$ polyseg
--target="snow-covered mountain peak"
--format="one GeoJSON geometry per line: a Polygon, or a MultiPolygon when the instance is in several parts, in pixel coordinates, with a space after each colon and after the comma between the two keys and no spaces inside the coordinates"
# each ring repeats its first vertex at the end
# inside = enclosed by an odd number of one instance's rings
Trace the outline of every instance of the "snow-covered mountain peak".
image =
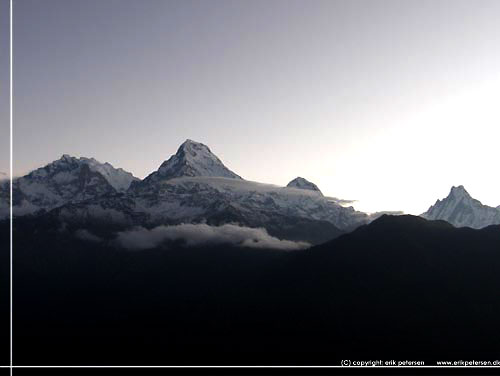
{"type": "Polygon", "coordinates": [[[458,185],[460,186],[453,186],[448,197],[458,199],[463,199],[465,198],[470,199],[471,197],[470,195],[464,187],[463,185],[458,185]]]}
{"type": "Polygon", "coordinates": [[[221,177],[237,179],[242,179],[240,176],[228,169],[216,155],[212,153],[208,146],[188,139],[180,146],[175,154],[162,164],[158,170],[147,177],[143,182],[148,182],[162,180],[166,180],[179,177],[194,177],[198,176],[213,177],[221,177]]]}
{"type": "Polygon", "coordinates": [[[464,187],[461,185],[452,188],[449,194],[446,198],[439,200],[424,213],[421,216],[427,219],[434,220],[444,220],[458,227],[463,227],[482,228],[494,224],[500,224],[500,212],[499,208],[494,208],[483,204],[479,201],[471,197],[464,187]]]}
{"type": "Polygon", "coordinates": [[[195,154],[196,150],[201,151],[199,150],[204,150],[209,153],[211,153],[210,149],[205,145],[201,143],[194,141],[190,139],[187,139],[179,146],[178,151],[186,151],[195,154]]]}
{"type": "Polygon", "coordinates": [[[60,158],[56,160],[51,162],[44,166],[34,170],[27,175],[33,178],[44,178],[48,176],[58,172],[71,170],[75,168],[78,168],[79,164],[79,159],[67,154],[63,154],[60,158]]]}
{"type": "Polygon", "coordinates": [[[81,157],[80,158],[72,156],[68,154],[63,154],[59,159],[52,162],[43,167],[36,169],[27,176],[37,179],[47,178],[49,177],[54,178],[55,174],[67,173],[78,170],[83,166],[88,166],[91,171],[100,173],[107,181],[111,186],[119,192],[123,192],[127,190],[133,181],[139,180],[130,173],[120,168],[114,168],[110,163],[102,163],[93,158],[81,157]]]}
{"type": "Polygon", "coordinates": [[[51,168],[59,166],[72,165],[70,164],[78,163],[79,158],[72,156],[68,154],[63,154],[60,158],[52,162],[51,162],[44,167],[42,168],[51,168]]]}
{"type": "MultiPolygon", "coordinates": [[[[21,177],[13,179],[13,194],[12,199],[14,207],[14,215],[20,215],[31,214],[56,208],[71,202],[80,202],[90,199],[97,199],[103,196],[126,191],[132,182],[138,179],[131,174],[121,169],[116,169],[108,163],[101,163],[92,158],[79,158],[64,154],[62,157],[21,177]]],[[[10,197],[8,187],[3,180],[0,189],[0,219],[9,214],[8,201],[10,197]]]]}
{"type": "Polygon", "coordinates": [[[320,189],[313,183],[304,178],[300,177],[298,177],[290,181],[287,185],[287,187],[292,188],[302,189],[315,191],[321,193],[320,189]]]}

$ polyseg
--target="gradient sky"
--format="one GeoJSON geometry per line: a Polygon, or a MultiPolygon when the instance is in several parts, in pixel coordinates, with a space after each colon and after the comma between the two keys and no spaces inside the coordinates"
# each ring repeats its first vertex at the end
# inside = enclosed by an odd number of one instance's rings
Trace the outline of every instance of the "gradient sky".
{"type": "MultiPolygon", "coordinates": [[[[58,158],[64,153],[106,161],[144,177],[168,158],[187,137],[207,144],[232,170],[247,179],[283,185],[298,175],[315,182],[326,195],[359,200],[354,207],[366,211],[401,210],[418,215],[447,193],[452,185],[463,184],[473,196],[492,206],[500,205],[500,177],[498,173],[500,122],[500,1],[462,0],[365,0],[328,1],[314,0],[178,0],[14,0],[14,173],[18,175],[58,158]]],[[[2,161],[0,171],[8,169],[7,161],[2,161]]]]}
{"type": "Polygon", "coordinates": [[[9,106],[10,91],[9,88],[9,49],[10,27],[9,20],[10,16],[9,9],[9,0],[0,0],[0,172],[4,173],[8,175],[10,172],[10,129],[9,106]]]}

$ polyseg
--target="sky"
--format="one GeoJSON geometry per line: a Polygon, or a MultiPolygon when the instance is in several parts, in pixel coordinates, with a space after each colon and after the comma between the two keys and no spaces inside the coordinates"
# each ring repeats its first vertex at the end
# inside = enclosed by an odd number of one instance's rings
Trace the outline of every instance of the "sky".
{"type": "Polygon", "coordinates": [[[9,110],[10,104],[10,86],[9,81],[10,67],[9,63],[10,57],[10,25],[9,0],[0,0],[0,178],[3,178],[5,173],[8,177],[10,173],[10,114],[9,110]]]}
{"type": "MultiPolygon", "coordinates": [[[[63,154],[92,157],[125,169],[142,178],[154,170],[188,138],[204,143],[231,169],[248,180],[284,185],[299,175],[317,184],[325,195],[357,200],[354,206],[363,211],[399,210],[420,215],[439,198],[446,197],[452,185],[463,185],[474,197],[489,205],[500,206],[500,176],[498,172],[498,151],[500,131],[500,22],[500,0],[209,0],[14,0],[14,175],[20,175],[59,158],[63,154]]],[[[0,86],[5,87],[4,60],[6,43],[2,44],[0,86]]],[[[0,171],[8,170],[8,157],[1,156],[0,171]]],[[[1,134],[3,152],[8,136],[1,134]]]]}

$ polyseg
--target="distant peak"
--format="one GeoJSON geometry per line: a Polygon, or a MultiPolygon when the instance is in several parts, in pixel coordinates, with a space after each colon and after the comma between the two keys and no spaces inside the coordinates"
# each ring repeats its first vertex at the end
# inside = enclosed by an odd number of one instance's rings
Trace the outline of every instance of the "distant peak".
{"type": "Polygon", "coordinates": [[[450,189],[453,191],[466,191],[464,186],[462,185],[458,185],[460,186],[454,186],[450,189]]]}
{"type": "Polygon", "coordinates": [[[65,161],[70,160],[72,160],[76,158],[68,154],[63,154],[59,160],[65,161]]]}
{"type": "Polygon", "coordinates": [[[287,185],[287,187],[300,189],[316,191],[320,193],[321,193],[320,189],[313,183],[304,178],[300,177],[298,177],[290,181],[287,185]]]}
{"type": "Polygon", "coordinates": [[[450,192],[450,196],[457,197],[470,197],[469,193],[467,191],[463,185],[458,185],[460,186],[454,186],[452,187],[450,192]]]}
{"type": "Polygon", "coordinates": [[[46,167],[52,166],[58,168],[62,168],[62,167],[66,168],[73,165],[78,162],[78,158],[75,157],[68,154],[63,154],[60,158],[49,163],[46,167]]]}
{"type": "Polygon", "coordinates": [[[152,175],[156,177],[161,177],[161,179],[167,179],[186,176],[190,177],[199,176],[222,177],[240,179],[242,178],[227,168],[217,156],[213,154],[209,147],[201,143],[188,139],[181,144],[176,153],[167,160],[163,162],[158,171],[152,175]]]}
{"type": "Polygon", "coordinates": [[[202,151],[206,152],[210,154],[213,154],[209,148],[209,147],[201,143],[194,141],[190,139],[188,139],[182,143],[178,149],[177,154],[185,152],[189,152],[192,156],[196,156],[196,151],[202,152],[202,151]]]}
{"type": "Polygon", "coordinates": [[[195,141],[191,139],[187,139],[181,144],[181,148],[182,146],[197,145],[201,145],[206,146],[201,143],[196,141],[195,141]]]}
{"type": "Polygon", "coordinates": [[[40,177],[46,177],[63,171],[67,172],[80,169],[79,170],[86,172],[87,170],[101,174],[106,181],[118,191],[125,191],[130,185],[134,181],[138,179],[128,172],[122,169],[117,169],[108,163],[102,163],[93,158],[81,157],[75,157],[68,154],[63,154],[61,158],[50,163],[45,166],[31,172],[29,175],[40,177]]]}
{"type": "Polygon", "coordinates": [[[472,197],[462,185],[452,187],[449,194],[445,199],[439,200],[424,213],[420,215],[427,219],[434,219],[444,220],[457,227],[469,227],[477,229],[491,225],[500,223],[500,212],[495,208],[483,204],[478,200],[472,197]]]}

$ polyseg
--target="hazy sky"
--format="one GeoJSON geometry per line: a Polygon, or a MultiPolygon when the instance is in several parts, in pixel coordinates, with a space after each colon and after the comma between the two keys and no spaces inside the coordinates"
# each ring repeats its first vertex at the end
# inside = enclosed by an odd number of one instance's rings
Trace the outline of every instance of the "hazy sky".
{"type": "MultiPolygon", "coordinates": [[[[14,0],[14,138],[15,174],[21,174],[60,157],[64,153],[95,158],[129,170],[141,178],[157,168],[187,137],[205,143],[234,171],[247,179],[283,185],[298,175],[315,182],[327,195],[360,200],[355,206],[362,210],[401,210],[418,215],[437,199],[446,195],[452,185],[464,184],[471,194],[489,205],[500,206],[500,177],[498,173],[500,124],[500,1],[420,0],[411,1],[231,0],[14,0]]],[[[8,169],[7,161],[2,160],[0,171],[8,169]]]]}

